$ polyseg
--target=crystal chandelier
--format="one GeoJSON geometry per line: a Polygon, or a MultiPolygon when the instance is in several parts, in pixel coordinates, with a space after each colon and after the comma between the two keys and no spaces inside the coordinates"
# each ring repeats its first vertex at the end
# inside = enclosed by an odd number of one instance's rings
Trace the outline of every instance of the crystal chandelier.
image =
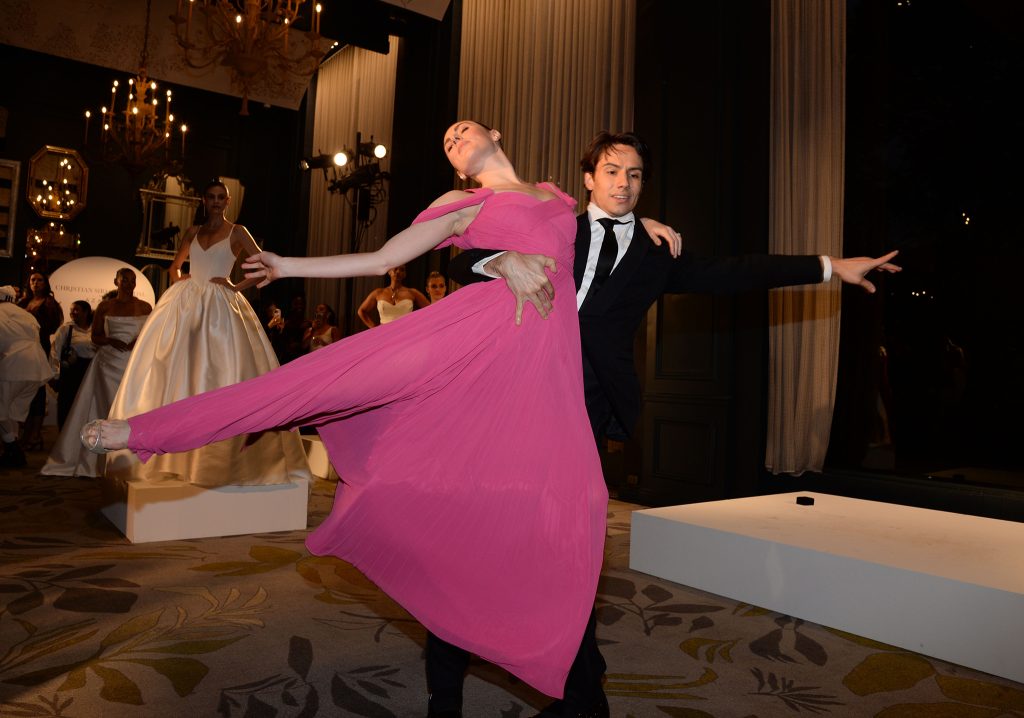
{"type": "MultiPolygon", "coordinates": [[[[149,167],[158,167],[172,163],[174,116],[171,112],[172,91],[167,89],[162,98],[158,93],[157,83],[148,77],[147,69],[151,0],[147,0],[144,36],[137,76],[129,79],[125,90],[126,98],[119,108],[120,81],[114,80],[111,88],[110,105],[101,107],[99,160],[106,162],[118,163],[127,167],[133,175],[149,167]],[[162,120],[160,116],[161,100],[165,100],[162,120]]],[[[187,124],[180,124],[177,129],[180,134],[180,158],[184,157],[187,124]]],[[[85,110],[85,140],[89,142],[89,127],[92,111],[85,110]]]]}
{"type": "Polygon", "coordinates": [[[320,37],[320,18],[323,6],[318,2],[313,6],[308,30],[289,39],[305,0],[178,0],[178,8],[174,18],[176,40],[183,50],[186,64],[195,69],[204,69],[219,64],[229,68],[233,82],[242,95],[242,115],[248,115],[248,99],[253,89],[281,87],[290,76],[308,80],[317,68],[326,51],[327,41],[320,37]]]}

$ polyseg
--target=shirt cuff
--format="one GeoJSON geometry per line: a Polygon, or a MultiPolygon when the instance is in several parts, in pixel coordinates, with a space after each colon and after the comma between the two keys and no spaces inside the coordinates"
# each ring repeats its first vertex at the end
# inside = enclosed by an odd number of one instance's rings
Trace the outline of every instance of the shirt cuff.
{"type": "Polygon", "coordinates": [[[473,273],[492,278],[500,278],[500,276],[489,272],[484,269],[484,265],[505,253],[505,251],[500,251],[485,258],[474,264],[472,268],[473,273]]]}
{"type": "Polygon", "coordinates": [[[829,256],[825,255],[820,255],[820,259],[822,266],[822,282],[826,283],[830,281],[832,277],[832,264],[829,256]]]}

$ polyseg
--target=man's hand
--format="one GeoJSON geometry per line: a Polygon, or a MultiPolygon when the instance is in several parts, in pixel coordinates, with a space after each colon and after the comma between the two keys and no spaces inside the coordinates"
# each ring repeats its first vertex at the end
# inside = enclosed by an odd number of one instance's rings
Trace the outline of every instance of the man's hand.
{"type": "Polygon", "coordinates": [[[674,258],[678,258],[681,253],[682,247],[682,239],[680,234],[671,227],[655,220],[645,217],[640,220],[655,246],[660,246],[662,240],[666,241],[669,247],[670,255],[674,258]]]}
{"type": "Polygon", "coordinates": [[[890,262],[898,253],[898,249],[878,258],[863,257],[849,258],[836,258],[830,257],[834,277],[838,276],[843,282],[858,285],[870,293],[874,293],[876,289],[875,285],[866,278],[867,274],[874,270],[885,271],[891,273],[901,272],[902,268],[890,262]]]}
{"type": "Polygon", "coordinates": [[[512,251],[507,251],[484,265],[483,269],[490,274],[505,279],[509,289],[516,298],[516,307],[515,324],[521,325],[523,310],[526,301],[534,305],[542,319],[546,319],[552,308],[552,301],[554,297],[554,288],[544,270],[548,269],[553,273],[557,272],[556,264],[553,258],[538,254],[525,255],[512,251]]]}
{"type": "Polygon", "coordinates": [[[286,277],[284,266],[286,259],[271,252],[264,251],[248,257],[241,265],[245,273],[246,279],[259,279],[258,288],[266,287],[272,281],[286,277]]]}

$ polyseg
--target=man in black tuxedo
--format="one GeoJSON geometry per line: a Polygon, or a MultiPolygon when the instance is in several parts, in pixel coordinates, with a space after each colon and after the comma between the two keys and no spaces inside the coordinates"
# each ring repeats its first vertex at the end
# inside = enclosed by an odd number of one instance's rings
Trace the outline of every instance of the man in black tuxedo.
{"type": "MultiPolygon", "coordinates": [[[[632,213],[651,168],[649,147],[635,134],[601,132],[593,139],[580,163],[591,199],[587,211],[579,216],[573,272],[577,290],[586,406],[596,439],[626,439],[636,424],[640,408],[640,389],[633,358],[633,337],[648,308],[664,293],[697,292],[728,292],[830,281],[833,275],[873,292],[875,288],[865,277],[870,270],[899,271],[890,261],[895,252],[880,258],[841,259],[822,256],[749,255],[737,257],[703,258],[679,249],[679,244],[654,239],[632,213]]],[[[555,270],[553,259],[544,256],[470,249],[459,254],[449,265],[449,276],[463,284],[490,278],[505,278],[517,299],[516,320],[518,324],[527,301],[545,318],[552,307],[553,288],[545,271],[555,270]]],[[[567,680],[564,699],[548,706],[537,717],[601,718],[610,714],[601,683],[606,666],[597,645],[593,612],[567,680]]],[[[467,652],[428,634],[427,672],[431,693],[430,716],[460,716],[462,678],[470,660],[467,652]]]]}

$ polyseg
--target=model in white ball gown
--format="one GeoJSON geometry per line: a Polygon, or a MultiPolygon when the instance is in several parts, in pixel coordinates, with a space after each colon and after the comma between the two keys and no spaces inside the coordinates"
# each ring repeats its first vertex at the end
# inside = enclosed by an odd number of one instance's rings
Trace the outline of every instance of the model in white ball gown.
{"type": "MultiPolygon", "coordinates": [[[[224,185],[216,181],[206,187],[203,194],[206,222],[189,229],[170,270],[176,281],[162,296],[139,338],[108,416],[114,420],[136,415],[184,398],[260,376],[279,364],[259,319],[240,291],[255,283],[247,279],[234,285],[227,279],[240,252],[251,254],[260,250],[244,226],[227,222],[222,215],[230,199],[224,185]],[[187,257],[190,274],[179,273],[187,257]]],[[[107,455],[106,476],[121,480],[179,480],[206,487],[281,484],[311,477],[298,432],[272,431],[240,436],[186,452],[155,456],[143,465],[133,453],[123,450],[107,455]]]]}

